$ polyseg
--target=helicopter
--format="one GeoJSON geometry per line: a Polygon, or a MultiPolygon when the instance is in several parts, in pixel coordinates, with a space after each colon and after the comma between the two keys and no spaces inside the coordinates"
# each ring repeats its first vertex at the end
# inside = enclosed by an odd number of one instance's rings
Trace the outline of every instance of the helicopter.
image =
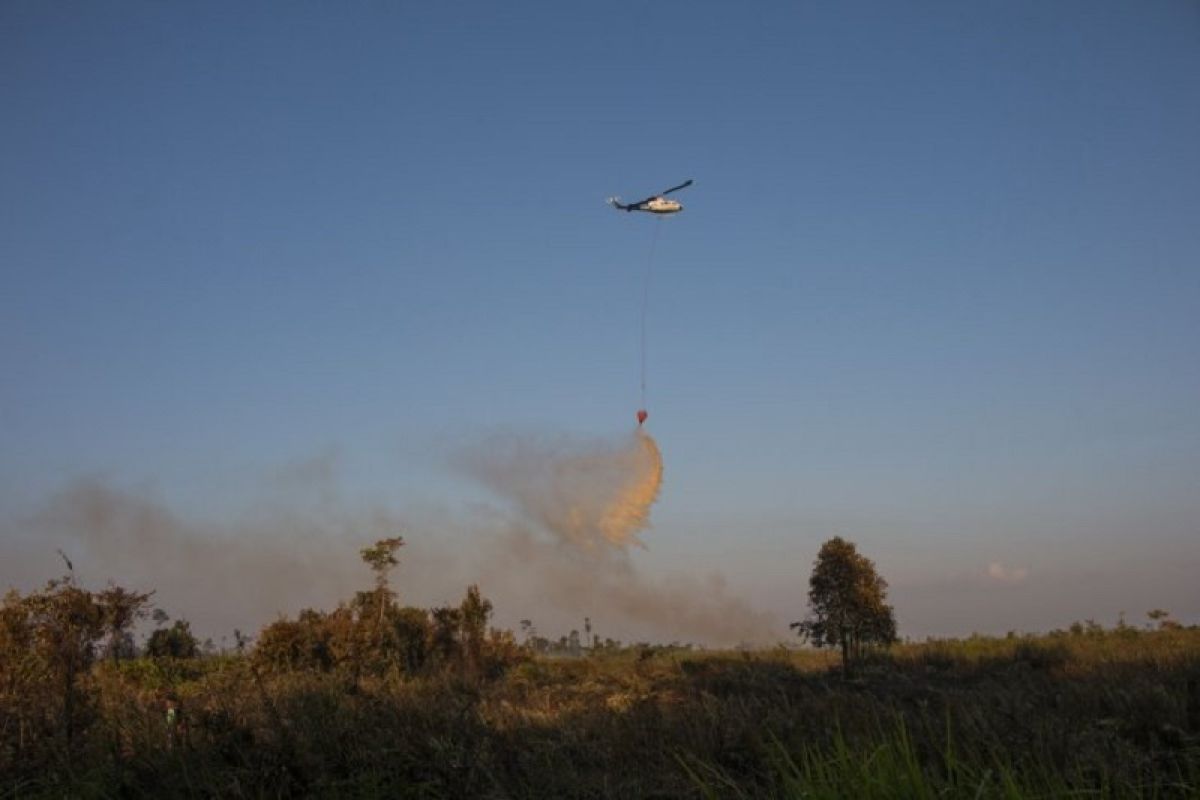
{"type": "Polygon", "coordinates": [[[614,208],[628,212],[639,211],[662,215],[678,213],[684,207],[677,201],[665,198],[667,195],[692,185],[693,180],[689,179],[684,183],[664,191],[660,194],[631,204],[622,204],[618,197],[610,197],[608,201],[614,208]]]}

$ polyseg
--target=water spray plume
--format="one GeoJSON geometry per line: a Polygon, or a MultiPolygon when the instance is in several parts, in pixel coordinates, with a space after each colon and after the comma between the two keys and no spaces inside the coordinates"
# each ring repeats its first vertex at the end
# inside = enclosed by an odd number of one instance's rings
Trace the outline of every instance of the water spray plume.
{"type": "Polygon", "coordinates": [[[604,544],[620,547],[638,543],[637,534],[649,526],[650,509],[657,498],[663,471],[661,454],[652,437],[640,430],[630,436],[613,441],[551,443],[523,437],[493,439],[487,446],[468,453],[464,465],[469,473],[496,492],[514,502],[520,512],[558,540],[588,549],[604,544]]]}
{"type": "Polygon", "coordinates": [[[632,624],[651,635],[696,638],[706,642],[730,645],[745,641],[771,641],[776,627],[773,620],[730,595],[719,575],[643,576],[638,572],[630,545],[643,545],[638,536],[650,527],[650,513],[662,487],[663,458],[653,437],[640,427],[631,434],[611,440],[558,440],[514,435],[495,437],[468,450],[459,464],[471,475],[509,502],[514,513],[486,555],[492,585],[503,584],[526,605],[537,603],[549,608],[545,614],[603,614],[612,624],[632,624]]]}
{"type": "Polygon", "coordinates": [[[661,486],[663,471],[662,457],[655,441],[650,435],[639,429],[636,436],[639,449],[627,482],[614,496],[599,523],[600,529],[606,540],[615,544],[642,543],[636,539],[636,534],[649,526],[650,508],[656,500],[661,486]]]}

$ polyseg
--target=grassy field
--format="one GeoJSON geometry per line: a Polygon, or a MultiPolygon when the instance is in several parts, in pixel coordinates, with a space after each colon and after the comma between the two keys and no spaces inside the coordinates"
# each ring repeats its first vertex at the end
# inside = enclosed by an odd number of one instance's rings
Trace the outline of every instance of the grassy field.
{"type": "Polygon", "coordinates": [[[1200,797],[1200,629],[1094,630],[1035,637],[983,638],[898,645],[874,657],[848,680],[839,675],[835,657],[816,651],[702,652],[637,648],[567,659],[517,654],[498,675],[480,679],[450,669],[418,676],[350,677],[341,671],[262,670],[249,655],[108,662],[92,665],[82,684],[83,725],[69,744],[54,730],[52,708],[39,717],[44,725],[12,725],[19,698],[0,700],[0,769],[0,797],[623,797],[1200,797]]]}

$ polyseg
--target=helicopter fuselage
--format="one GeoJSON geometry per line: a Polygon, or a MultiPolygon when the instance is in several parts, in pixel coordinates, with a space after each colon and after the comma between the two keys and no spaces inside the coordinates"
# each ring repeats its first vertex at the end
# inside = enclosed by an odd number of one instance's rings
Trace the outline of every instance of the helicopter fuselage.
{"type": "Polygon", "coordinates": [[[624,205],[614,199],[609,201],[618,209],[630,212],[639,211],[662,215],[673,214],[681,211],[683,207],[681,203],[660,196],[636,203],[624,205]]]}
{"type": "Polygon", "coordinates": [[[638,210],[641,210],[657,214],[669,214],[676,213],[682,210],[683,206],[680,202],[660,197],[655,197],[645,202],[638,210]]]}

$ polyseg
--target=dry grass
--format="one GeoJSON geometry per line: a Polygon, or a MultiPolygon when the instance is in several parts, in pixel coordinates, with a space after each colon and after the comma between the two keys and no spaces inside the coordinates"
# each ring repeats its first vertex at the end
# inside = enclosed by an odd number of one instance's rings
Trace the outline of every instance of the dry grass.
{"type": "Polygon", "coordinates": [[[351,682],[341,674],[298,672],[260,677],[243,657],[155,663],[146,660],[95,667],[88,686],[95,710],[85,738],[66,753],[53,741],[26,751],[21,763],[0,763],[0,797],[654,797],[1193,797],[1200,787],[1200,629],[1155,632],[1113,631],[1074,636],[983,638],[898,646],[844,681],[827,653],[776,650],[756,653],[624,652],[581,659],[530,659],[489,682],[468,681],[450,674],[351,682]],[[180,703],[183,722],[172,729],[163,712],[168,694],[180,703]]]}

